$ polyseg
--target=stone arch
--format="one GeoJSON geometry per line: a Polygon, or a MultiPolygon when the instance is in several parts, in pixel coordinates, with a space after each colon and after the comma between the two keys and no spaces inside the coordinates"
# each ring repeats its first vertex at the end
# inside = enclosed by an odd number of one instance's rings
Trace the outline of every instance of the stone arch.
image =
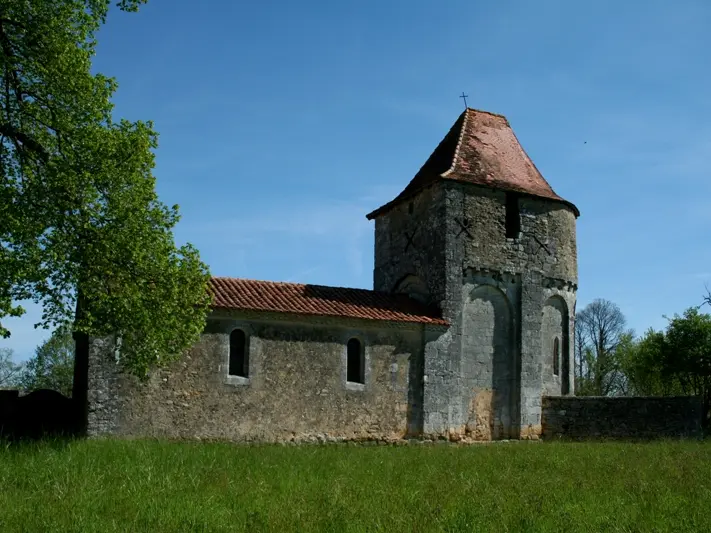
{"type": "Polygon", "coordinates": [[[552,393],[569,394],[570,386],[570,371],[569,328],[569,312],[567,304],[562,297],[555,295],[547,299],[543,306],[541,332],[541,344],[543,367],[543,381],[551,385],[552,393]],[[557,377],[554,372],[554,356],[556,339],[559,339],[559,355],[560,371],[557,377]]]}
{"type": "Polygon", "coordinates": [[[516,402],[519,394],[519,385],[513,323],[513,309],[505,293],[496,287],[484,284],[476,287],[467,294],[463,306],[462,339],[462,365],[464,382],[469,392],[469,406],[467,421],[467,431],[474,439],[485,440],[518,437],[516,429],[518,427],[516,402]]]}
{"type": "Polygon", "coordinates": [[[395,285],[392,292],[400,294],[406,294],[410,297],[423,303],[427,303],[429,299],[429,292],[427,286],[419,276],[409,273],[402,277],[395,285]]]}

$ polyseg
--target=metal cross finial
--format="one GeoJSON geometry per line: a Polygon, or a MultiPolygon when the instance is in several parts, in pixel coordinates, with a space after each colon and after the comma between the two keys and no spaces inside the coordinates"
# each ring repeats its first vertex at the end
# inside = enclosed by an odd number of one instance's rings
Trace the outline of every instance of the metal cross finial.
{"type": "Polygon", "coordinates": [[[461,94],[460,98],[463,98],[464,102],[465,108],[467,108],[467,105],[466,98],[469,96],[462,92],[462,96],[461,94]]]}

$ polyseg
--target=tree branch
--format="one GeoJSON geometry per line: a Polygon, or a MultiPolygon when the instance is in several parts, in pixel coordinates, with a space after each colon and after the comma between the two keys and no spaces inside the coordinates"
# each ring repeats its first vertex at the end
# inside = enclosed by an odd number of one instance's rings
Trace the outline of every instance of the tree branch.
{"type": "Polygon", "coordinates": [[[41,158],[43,162],[47,162],[49,159],[49,154],[41,144],[22,132],[17,130],[13,125],[5,123],[7,124],[0,124],[0,134],[11,138],[12,139],[20,142],[22,146],[33,151],[41,158]]]}

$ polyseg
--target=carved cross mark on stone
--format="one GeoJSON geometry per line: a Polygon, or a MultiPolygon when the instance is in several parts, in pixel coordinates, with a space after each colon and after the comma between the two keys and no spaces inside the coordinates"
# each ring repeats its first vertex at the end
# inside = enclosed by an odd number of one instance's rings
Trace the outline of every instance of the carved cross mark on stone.
{"type": "Polygon", "coordinates": [[[535,234],[531,234],[534,239],[539,245],[539,247],[543,248],[548,254],[548,255],[552,255],[552,253],[547,246],[540,241],[535,234]]]}
{"type": "Polygon", "coordinates": [[[404,251],[407,252],[411,245],[413,249],[417,249],[416,248],[413,242],[413,239],[416,234],[417,230],[417,228],[416,228],[411,232],[413,233],[405,232],[405,234],[407,241],[404,251]]]}
{"type": "Polygon", "coordinates": [[[458,238],[462,233],[466,233],[466,234],[471,240],[473,237],[469,230],[470,222],[468,218],[460,219],[455,217],[455,221],[459,226],[461,228],[459,232],[456,237],[458,238]]]}

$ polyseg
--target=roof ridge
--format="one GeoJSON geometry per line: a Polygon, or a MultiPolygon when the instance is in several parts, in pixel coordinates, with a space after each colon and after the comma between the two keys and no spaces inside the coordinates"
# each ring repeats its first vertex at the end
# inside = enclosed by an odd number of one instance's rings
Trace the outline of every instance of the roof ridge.
{"type": "Polygon", "coordinates": [[[457,144],[454,151],[451,167],[440,175],[442,177],[446,177],[452,173],[453,173],[457,165],[460,150],[463,140],[464,136],[464,132],[466,131],[470,108],[466,108],[464,112],[464,116],[460,130],[458,139],[457,144]]]}
{"type": "Polygon", "coordinates": [[[302,286],[321,287],[335,289],[361,291],[374,293],[391,294],[386,291],[380,291],[372,289],[340,286],[334,285],[326,285],[313,283],[293,282],[285,281],[265,280],[250,278],[223,276],[211,276],[212,281],[213,280],[240,281],[262,283],[274,285],[291,286],[302,286]]]}
{"type": "Polygon", "coordinates": [[[275,284],[292,285],[303,285],[303,283],[283,281],[267,280],[251,278],[236,277],[230,276],[211,276],[212,279],[233,280],[245,281],[265,283],[275,284]]]}
{"type": "Polygon", "coordinates": [[[479,109],[470,107],[467,107],[466,111],[473,111],[473,112],[486,114],[505,119],[508,125],[508,120],[506,116],[502,114],[479,109]]]}

